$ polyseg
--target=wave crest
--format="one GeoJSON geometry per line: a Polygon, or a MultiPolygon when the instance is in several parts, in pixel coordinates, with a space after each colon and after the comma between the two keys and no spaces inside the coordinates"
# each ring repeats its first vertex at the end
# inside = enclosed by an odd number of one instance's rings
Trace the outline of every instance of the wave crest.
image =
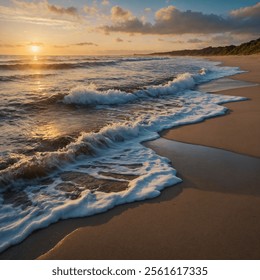
{"type": "Polygon", "coordinates": [[[82,86],[72,89],[70,93],[64,97],[63,101],[65,104],[88,105],[112,105],[128,103],[132,102],[138,99],[155,98],[164,95],[174,94],[178,92],[186,89],[190,89],[194,87],[196,83],[196,79],[201,75],[205,75],[207,73],[204,71],[196,75],[193,75],[189,73],[180,74],[177,77],[163,85],[156,85],[147,87],[141,90],[136,91],[132,93],[127,92],[116,89],[99,90],[95,84],[90,84],[86,86],[82,86]]]}
{"type": "Polygon", "coordinates": [[[92,83],[85,87],[81,86],[79,86],[71,90],[70,94],[64,97],[64,103],[69,104],[73,104],[96,105],[100,105],[100,104],[104,105],[120,104],[130,102],[136,99],[137,97],[133,94],[125,92],[120,90],[114,89],[110,89],[106,91],[102,91],[98,90],[96,85],[92,83]]]}

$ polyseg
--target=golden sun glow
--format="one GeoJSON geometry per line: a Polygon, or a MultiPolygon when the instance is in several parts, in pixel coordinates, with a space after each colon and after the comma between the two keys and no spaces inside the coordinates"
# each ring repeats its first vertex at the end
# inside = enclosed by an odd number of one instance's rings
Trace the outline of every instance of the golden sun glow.
{"type": "Polygon", "coordinates": [[[40,47],[36,45],[32,45],[30,48],[33,53],[38,53],[40,51],[40,47]]]}

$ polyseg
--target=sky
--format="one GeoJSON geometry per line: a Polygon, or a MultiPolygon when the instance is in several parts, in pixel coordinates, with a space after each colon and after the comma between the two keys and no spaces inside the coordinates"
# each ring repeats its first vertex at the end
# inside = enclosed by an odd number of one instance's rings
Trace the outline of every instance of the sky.
{"type": "Polygon", "coordinates": [[[220,0],[216,1],[210,0],[123,0],[40,0],[36,1],[22,0],[0,0],[0,54],[9,54],[26,55],[30,54],[53,55],[107,55],[144,53],[185,49],[196,49],[211,46],[222,46],[236,44],[259,38],[260,22],[260,2],[251,0],[220,0]]]}

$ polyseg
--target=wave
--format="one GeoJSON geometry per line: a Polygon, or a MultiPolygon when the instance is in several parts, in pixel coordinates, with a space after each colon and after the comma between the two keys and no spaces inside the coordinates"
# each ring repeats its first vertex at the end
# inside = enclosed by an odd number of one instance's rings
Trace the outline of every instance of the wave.
{"type": "MultiPolygon", "coordinates": [[[[191,90],[184,89],[181,81],[185,76],[177,80],[182,86],[183,92],[178,92],[180,97],[185,100],[189,100],[189,103],[194,103],[194,106],[188,107],[185,106],[172,109],[166,112],[164,109],[160,112],[156,111],[155,114],[141,114],[133,117],[133,119],[125,122],[121,122],[106,126],[98,132],[83,133],[74,141],[62,148],[56,151],[46,152],[45,153],[39,152],[32,156],[25,156],[19,161],[4,170],[0,171],[0,185],[3,190],[11,184],[16,184],[20,180],[33,180],[38,178],[45,177],[69,163],[71,163],[83,156],[94,156],[102,153],[104,149],[113,148],[116,143],[120,143],[132,139],[138,139],[139,142],[150,139],[152,133],[152,138],[156,135],[158,131],[171,127],[199,121],[207,117],[210,117],[225,113],[226,109],[218,104],[233,101],[243,100],[245,98],[229,96],[223,96],[211,94],[205,94],[191,90]]],[[[169,89],[165,86],[164,90],[160,89],[160,93],[169,93],[169,89]]],[[[194,83],[188,79],[188,86],[194,83]]],[[[155,97],[153,91],[151,96],[155,97]]],[[[156,95],[159,92],[155,91],[156,95]]]]}
{"type": "MultiPolygon", "coordinates": [[[[97,133],[84,133],[75,143],[69,144],[65,147],[56,151],[45,153],[43,157],[41,152],[31,157],[26,157],[0,173],[2,179],[0,183],[3,187],[16,180],[21,178],[30,179],[47,176],[52,170],[59,169],[64,163],[71,162],[78,156],[83,155],[95,155],[100,148],[109,147],[113,142],[123,141],[132,137],[139,137],[140,130],[147,129],[145,123],[153,123],[154,119],[147,120],[147,116],[143,121],[141,116],[138,116],[136,121],[132,122],[114,124],[113,126],[108,126],[102,129],[97,133]]],[[[91,105],[115,105],[146,100],[173,95],[176,97],[180,97],[186,100],[194,100],[196,97],[195,91],[192,91],[187,94],[186,92],[194,88],[197,83],[206,81],[205,77],[212,78],[212,72],[202,68],[197,74],[184,73],[179,75],[174,79],[164,84],[149,86],[144,89],[135,91],[131,93],[119,90],[110,89],[102,91],[97,89],[96,85],[92,84],[86,87],[78,87],[72,90],[69,94],[64,97],[61,94],[39,101],[41,105],[42,102],[49,104],[57,102],[63,98],[64,104],[91,105]]],[[[210,95],[209,99],[213,104],[220,103],[220,100],[225,100],[222,102],[227,102],[227,98],[223,97],[216,100],[213,99],[214,95],[210,95]]],[[[189,119],[191,119],[193,113],[184,108],[183,109],[185,113],[179,112],[180,119],[184,117],[189,113],[189,119]]],[[[173,125],[178,125],[181,123],[174,119],[173,125]]],[[[206,117],[210,114],[214,114],[214,109],[211,113],[207,112],[206,117]]],[[[228,100],[237,100],[234,96],[228,100]]],[[[158,131],[162,128],[158,127],[154,131],[158,131]]],[[[223,72],[220,71],[218,75],[223,75],[223,72]]],[[[155,116],[155,120],[161,116],[155,116]]],[[[173,117],[177,116],[174,112],[173,117]]],[[[207,102],[204,107],[207,108],[207,102]]],[[[217,77],[215,72],[214,77],[217,77]]]]}
{"type": "Polygon", "coordinates": [[[180,74],[177,77],[163,85],[161,84],[147,87],[144,89],[136,91],[132,93],[119,90],[115,89],[102,90],[98,90],[96,84],[91,84],[85,87],[82,86],[72,89],[70,93],[64,97],[64,104],[90,105],[111,105],[122,104],[132,102],[138,99],[153,98],[162,96],[163,95],[174,94],[183,90],[193,88],[196,83],[196,79],[198,79],[198,75],[205,75],[205,72],[201,72],[201,73],[197,75],[193,75],[189,73],[180,74]]]}
{"type": "Polygon", "coordinates": [[[1,76],[0,77],[0,82],[5,82],[21,80],[34,79],[38,79],[47,77],[56,75],[54,74],[38,74],[40,73],[36,74],[20,75],[1,76]]]}
{"type": "Polygon", "coordinates": [[[98,90],[96,85],[92,83],[86,87],[83,86],[79,86],[73,89],[69,94],[64,97],[64,103],[67,104],[87,105],[114,104],[121,104],[129,102],[137,99],[137,96],[134,94],[115,89],[111,89],[104,91],[98,90]]]}
{"type": "Polygon", "coordinates": [[[215,67],[214,70],[211,70],[203,68],[199,70],[197,74],[185,73],[177,75],[177,77],[163,84],[147,86],[143,89],[132,92],[128,92],[118,89],[99,90],[97,86],[92,83],[86,86],[82,86],[78,87],[72,89],[69,94],[64,97],[63,101],[65,104],[86,105],[112,105],[123,104],[136,101],[137,100],[149,98],[154,98],[167,95],[173,95],[184,90],[193,88],[198,84],[207,82],[211,80],[218,79],[223,77],[232,75],[244,72],[235,67],[215,67]]]}
{"type": "MultiPolygon", "coordinates": [[[[128,149],[132,149],[133,153],[127,156],[127,164],[121,165],[108,154],[96,158],[96,162],[92,161],[87,161],[84,163],[97,168],[94,170],[104,170],[104,164],[110,172],[117,171],[127,175],[128,171],[135,175],[135,179],[125,180],[107,178],[99,172],[100,179],[96,179],[97,185],[101,183],[107,182],[108,187],[114,184],[121,185],[125,184],[126,188],[121,191],[103,192],[99,190],[100,186],[94,186],[96,189],[88,189],[81,185],[81,189],[75,185],[68,183],[51,182],[49,187],[44,185],[36,191],[32,187],[25,191],[10,191],[6,198],[13,206],[7,204],[3,205],[2,210],[3,215],[0,216],[0,223],[6,225],[0,228],[0,252],[12,245],[20,242],[35,230],[45,227],[61,219],[77,217],[85,217],[106,211],[117,205],[155,197],[159,195],[162,189],[181,182],[181,179],[176,176],[176,170],[171,167],[168,159],[160,157],[150,150],[135,142],[133,143],[128,143],[128,149]],[[10,194],[16,195],[16,200],[11,199],[10,194]],[[75,191],[71,193],[71,185],[75,191]],[[98,165],[98,161],[103,163],[98,165]],[[35,199],[36,203],[32,204],[35,199]]],[[[82,172],[82,168],[79,168],[69,175],[83,176],[85,184],[92,184],[94,174],[89,175],[82,172]]],[[[125,146],[120,148],[114,152],[114,157],[119,156],[124,157],[125,146]]]]}
{"type": "Polygon", "coordinates": [[[89,62],[63,63],[24,63],[8,64],[4,64],[0,65],[0,70],[62,70],[79,68],[83,68],[99,66],[104,66],[113,65],[117,63],[114,61],[91,61],[93,62],[89,62]]]}
{"type": "Polygon", "coordinates": [[[149,58],[139,57],[133,58],[113,58],[99,59],[95,58],[77,59],[50,59],[44,60],[46,59],[40,59],[36,62],[30,62],[30,60],[14,60],[5,62],[0,65],[0,70],[31,70],[29,69],[38,70],[64,70],[69,69],[84,68],[100,66],[104,66],[115,65],[119,63],[130,62],[152,61],[155,60],[165,60],[170,58],[149,58]],[[52,63],[45,63],[47,62],[54,62],[52,63]]]}
{"type": "Polygon", "coordinates": [[[138,137],[139,129],[138,125],[129,124],[119,124],[110,125],[102,129],[97,133],[82,133],[80,137],[76,141],[69,144],[64,148],[57,151],[44,153],[44,155],[40,152],[32,156],[25,156],[18,162],[0,172],[0,185],[3,190],[15,181],[20,179],[29,180],[46,176],[54,170],[59,168],[64,164],[73,162],[78,156],[98,154],[98,151],[110,147],[115,142],[121,142],[132,137],[138,137]]]}
{"type": "Polygon", "coordinates": [[[160,61],[167,60],[170,58],[168,57],[142,57],[136,56],[138,57],[130,57],[120,58],[119,61],[129,62],[133,62],[148,61],[160,61]]]}

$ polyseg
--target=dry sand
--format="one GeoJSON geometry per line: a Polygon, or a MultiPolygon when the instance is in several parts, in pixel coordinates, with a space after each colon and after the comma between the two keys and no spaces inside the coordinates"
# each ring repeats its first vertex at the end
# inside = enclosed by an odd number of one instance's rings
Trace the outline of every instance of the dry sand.
{"type": "MultiPolygon", "coordinates": [[[[205,145],[210,147],[180,143],[162,138],[145,144],[161,154],[170,158],[179,175],[184,179],[183,183],[164,190],[160,197],[152,200],[124,205],[115,208],[106,213],[83,219],[66,220],[34,233],[22,243],[11,248],[1,255],[1,258],[33,258],[52,248],[39,259],[260,259],[260,190],[259,186],[260,178],[260,159],[256,158],[259,154],[259,132],[258,127],[260,102],[258,96],[259,87],[250,87],[237,90],[226,91],[222,94],[229,94],[247,96],[252,100],[227,104],[231,111],[229,115],[211,119],[201,123],[168,131],[165,135],[169,138],[174,139],[176,134],[182,137],[181,141],[205,145]]],[[[223,60],[226,64],[238,66],[252,72],[233,77],[259,83],[259,57],[235,57],[214,58],[218,61],[223,60]]]]}

